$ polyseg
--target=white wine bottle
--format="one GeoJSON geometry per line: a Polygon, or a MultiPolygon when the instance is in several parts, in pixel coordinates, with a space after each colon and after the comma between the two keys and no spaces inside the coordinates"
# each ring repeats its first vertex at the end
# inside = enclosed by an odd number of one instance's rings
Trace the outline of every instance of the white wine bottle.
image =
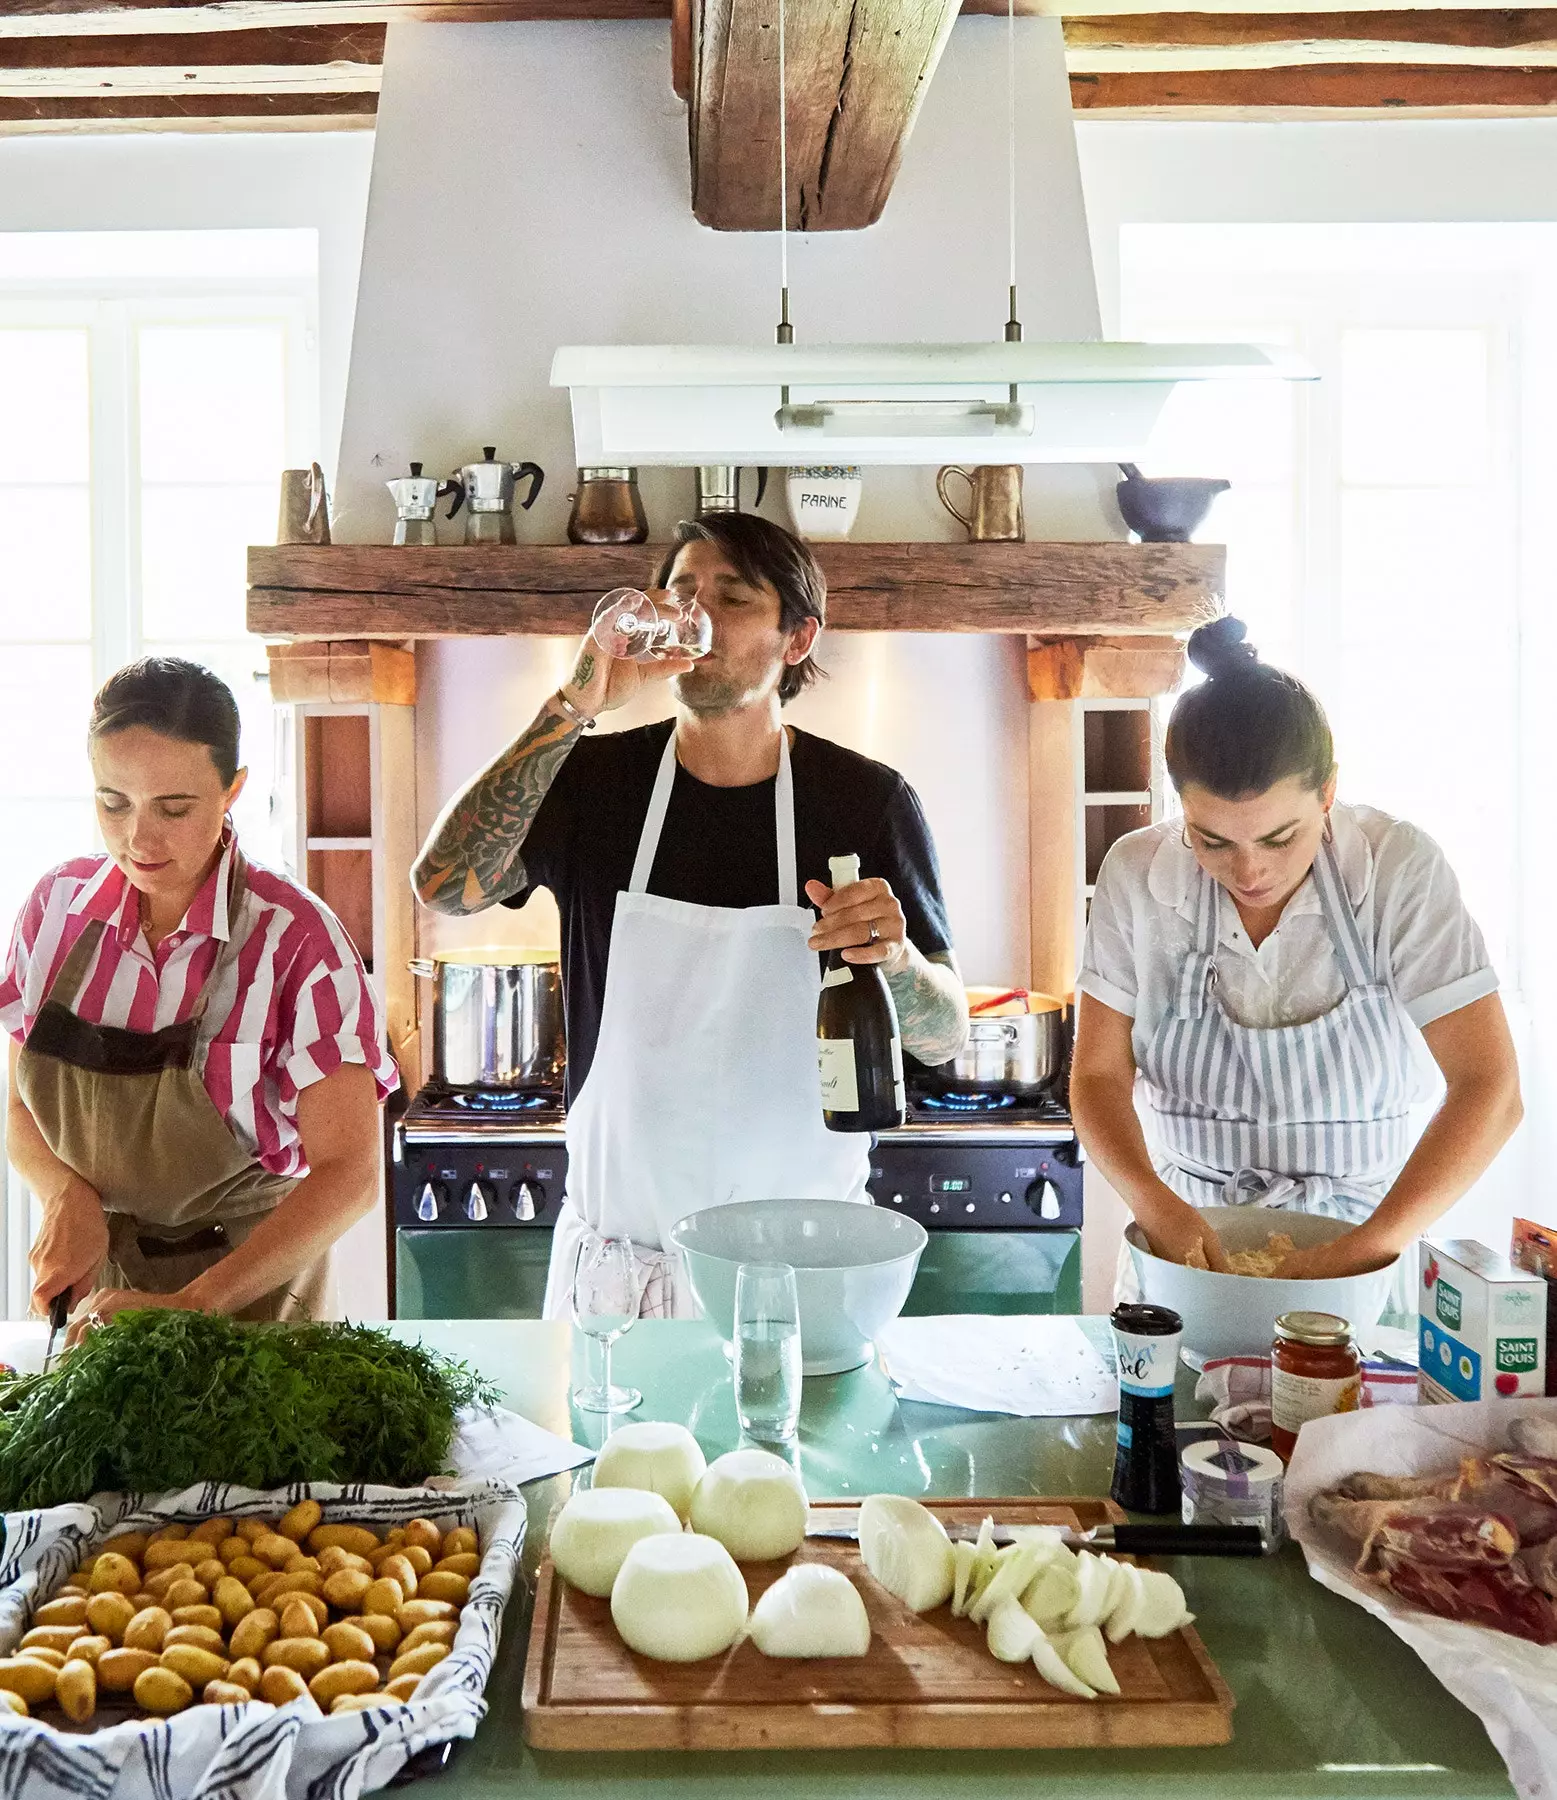
{"type": "MultiPolygon", "coordinates": [[[[894,1000],[879,965],[848,963],[838,949],[828,952],[816,1018],[824,1125],[840,1132],[873,1132],[900,1126],[905,1120],[905,1099],[901,1042],[894,1000]]],[[[860,858],[851,855],[829,858],[832,885],[835,890],[860,881],[860,858]]]]}

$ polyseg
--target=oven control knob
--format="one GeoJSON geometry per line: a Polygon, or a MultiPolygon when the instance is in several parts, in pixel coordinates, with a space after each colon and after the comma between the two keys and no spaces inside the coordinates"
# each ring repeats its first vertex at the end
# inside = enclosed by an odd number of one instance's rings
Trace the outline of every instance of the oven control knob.
{"type": "Polygon", "coordinates": [[[1027,1188],[1026,1199],[1029,1208],[1046,1222],[1058,1221],[1062,1213],[1061,1199],[1056,1188],[1050,1180],[1041,1177],[1027,1188]]]}
{"type": "Polygon", "coordinates": [[[466,1218],[473,1222],[484,1222],[488,1216],[488,1190],[481,1181],[472,1181],[465,1193],[463,1207],[466,1218]]]}
{"type": "Polygon", "coordinates": [[[521,1222],[532,1222],[537,1216],[538,1212],[545,1204],[545,1190],[522,1180],[512,1190],[510,1200],[515,1218],[521,1222]]]}
{"type": "Polygon", "coordinates": [[[999,1196],[1000,1203],[1008,1205],[1012,1203],[1013,1197],[1009,1191],[1002,1191],[999,1196]]]}
{"type": "Polygon", "coordinates": [[[442,1194],[438,1185],[430,1181],[424,1183],[417,1197],[415,1208],[418,1219],[424,1222],[433,1222],[438,1218],[442,1209],[442,1194]]]}

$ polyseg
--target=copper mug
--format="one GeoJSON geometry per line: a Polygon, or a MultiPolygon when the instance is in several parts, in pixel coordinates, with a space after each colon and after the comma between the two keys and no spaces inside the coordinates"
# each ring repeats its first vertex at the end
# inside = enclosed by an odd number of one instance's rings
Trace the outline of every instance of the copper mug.
{"type": "Polygon", "coordinates": [[[940,468],[936,481],[937,493],[943,505],[966,529],[972,541],[1025,541],[1025,530],[1022,507],[1022,465],[991,465],[969,468],[952,465],[940,468]],[[948,497],[946,483],[949,476],[959,476],[968,483],[970,490],[969,510],[964,514],[948,497]]]}

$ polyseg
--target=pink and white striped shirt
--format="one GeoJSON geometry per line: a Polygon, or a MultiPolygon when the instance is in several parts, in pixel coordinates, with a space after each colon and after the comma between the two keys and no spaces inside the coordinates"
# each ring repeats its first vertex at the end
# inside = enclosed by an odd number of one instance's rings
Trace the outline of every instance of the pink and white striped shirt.
{"type": "MultiPolygon", "coordinates": [[[[381,1100],[398,1086],[396,1066],[386,1050],[376,1001],[360,958],[339,920],[322,901],[284,876],[250,862],[247,866],[247,901],[240,914],[241,942],[208,999],[207,1020],[215,1026],[200,1075],[204,1086],[237,1141],[272,1173],[306,1175],[307,1163],[295,1123],[298,1093],[346,1063],[362,1063],[373,1071],[381,1100]]],[[[89,920],[107,923],[71,1010],[87,1021],[149,1033],[188,1018],[231,933],[228,911],[230,873],[235,841],[229,828],[219,862],[175,930],[152,950],[141,929],[138,892],[106,855],[76,857],[40,880],[17,919],[7,963],[0,975],[0,1025],[24,1042],[58,968],[89,920]]]]}

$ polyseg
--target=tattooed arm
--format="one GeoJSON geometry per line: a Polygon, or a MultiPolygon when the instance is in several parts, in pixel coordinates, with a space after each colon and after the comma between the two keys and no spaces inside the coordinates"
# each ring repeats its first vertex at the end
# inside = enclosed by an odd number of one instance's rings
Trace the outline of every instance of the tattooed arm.
{"type": "Polygon", "coordinates": [[[968,1032],[967,1000],[954,952],[950,950],[927,956],[908,939],[903,909],[886,880],[874,877],[836,890],[817,880],[806,883],[806,893],[822,913],[808,945],[819,952],[839,948],[847,962],[880,964],[895,1002],[903,1049],[931,1067],[952,1059],[962,1048],[968,1032]]]}
{"type": "Polygon", "coordinates": [[[954,951],[937,952],[926,956],[909,941],[902,969],[887,973],[887,982],[894,999],[904,1050],[932,1067],[951,1060],[965,1045],[969,1024],[966,994],[954,951]]]}
{"type": "Polygon", "coordinates": [[[571,676],[558,693],[549,698],[527,730],[459,792],[441,814],[412,870],[412,882],[420,901],[435,911],[459,916],[479,912],[524,888],[527,879],[521,853],[525,838],[550,787],[585,726],[602,713],[626,704],[646,682],[666,679],[693,667],[691,659],[671,656],[646,665],[605,656],[591,638],[584,639],[571,676]]]}

